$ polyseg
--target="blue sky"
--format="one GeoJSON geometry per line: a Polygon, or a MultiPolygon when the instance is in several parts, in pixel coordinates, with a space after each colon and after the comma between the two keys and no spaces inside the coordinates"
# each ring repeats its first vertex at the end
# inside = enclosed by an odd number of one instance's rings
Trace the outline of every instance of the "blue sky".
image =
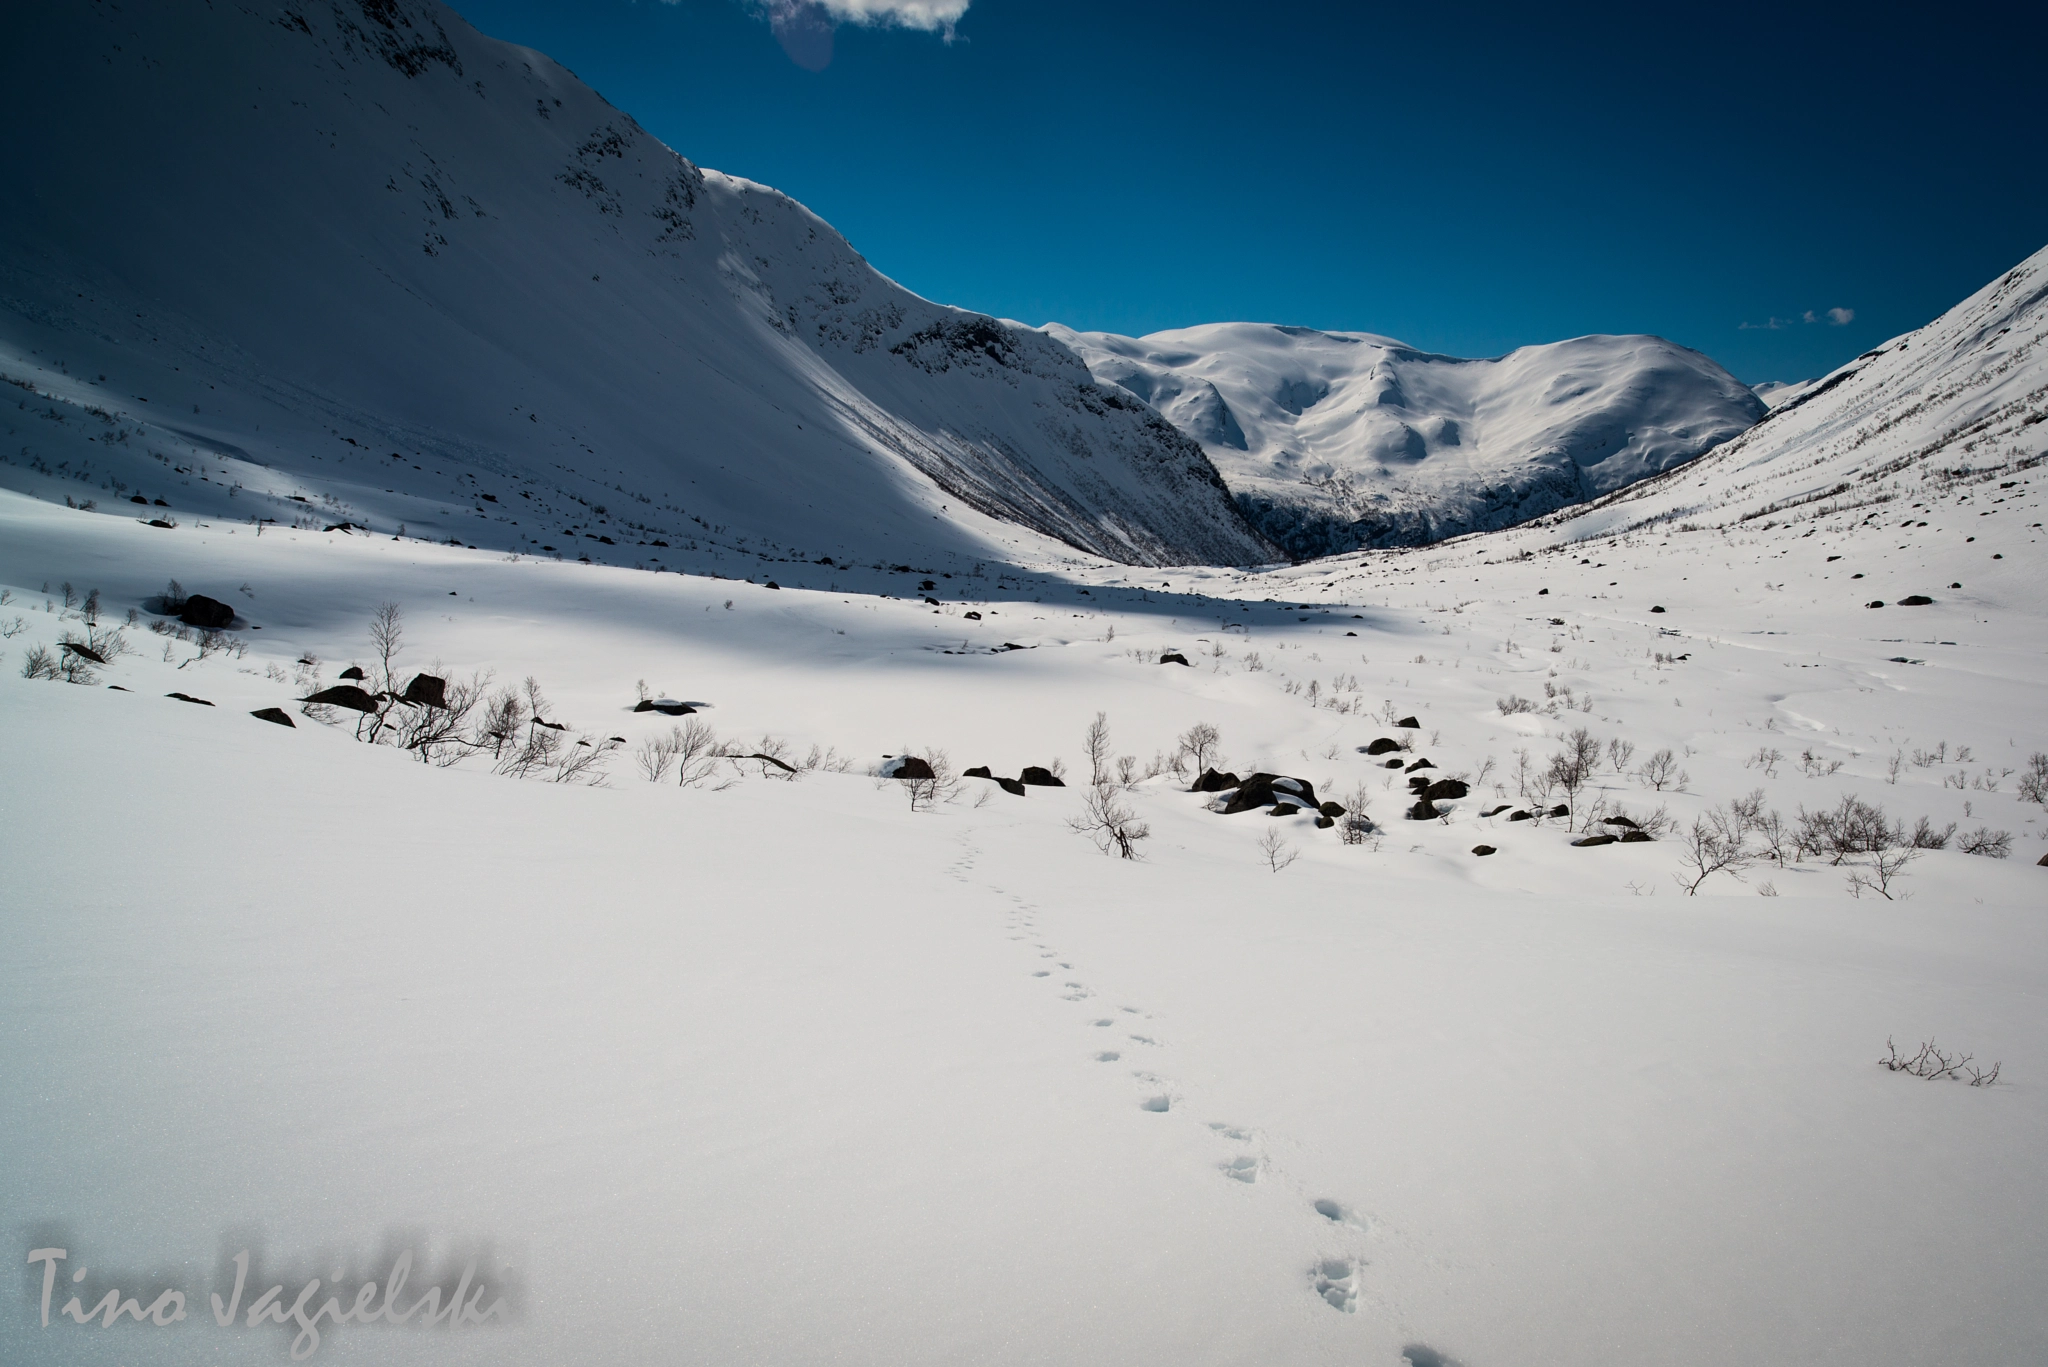
{"type": "Polygon", "coordinates": [[[833,223],[880,269],[928,298],[1017,319],[1136,334],[1202,322],[1245,319],[1384,333],[1428,349],[1475,356],[1589,332],[1654,332],[1709,353],[1746,381],[1814,376],[1935,315],[2048,242],[2048,116],[2038,64],[2048,29],[2039,4],[1905,11],[1867,5],[1627,7],[1173,3],[1156,0],[825,0],[840,16],[778,0],[456,0],[482,31],[546,51],[693,161],[784,189],[833,223]],[[911,25],[858,21],[895,6],[911,25]],[[953,14],[952,36],[928,27],[953,14]]]}

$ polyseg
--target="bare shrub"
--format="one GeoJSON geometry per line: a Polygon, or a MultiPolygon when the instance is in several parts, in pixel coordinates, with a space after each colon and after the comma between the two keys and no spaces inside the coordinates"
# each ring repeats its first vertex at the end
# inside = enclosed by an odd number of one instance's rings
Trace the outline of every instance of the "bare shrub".
{"type": "Polygon", "coordinates": [[[1124,802],[1113,784],[1092,785],[1083,792],[1083,811],[1066,822],[1071,830],[1089,837],[1105,855],[1114,853],[1125,859],[1135,860],[1140,857],[1135,845],[1150,836],[1149,825],[1137,819],[1137,813],[1124,802]]]}
{"type": "Polygon", "coordinates": [[[1110,767],[1111,736],[1104,713],[1098,712],[1084,734],[1084,752],[1090,765],[1090,786],[1099,786],[1109,780],[1110,767]]]}
{"type": "Polygon", "coordinates": [[[1794,841],[1801,856],[1826,857],[1832,865],[1840,865],[1852,857],[1877,853],[1907,842],[1903,828],[1891,822],[1881,807],[1867,803],[1852,795],[1845,795],[1835,808],[1812,812],[1800,808],[1794,841]]]}
{"type": "Polygon", "coordinates": [[[26,649],[24,665],[21,672],[23,678],[56,681],[60,676],[57,661],[45,645],[35,644],[26,649]]]}
{"type": "Polygon", "coordinates": [[[1980,826],[1977,830],[1959,837],[1957,843],[1960,850],[1967,854],[2003,859],[2010,855],[2012,847],[2012,834],[2007,831],[1991,831],[1988,827],[1980,826]]]}
{"type": "Polygon", "coordinates": [[[899,777],[913,811],[931,812],[939,802],[950,801],[958,794],[959,780],[946,751],[934,748],[923,751],[917,758],[924,760],[931,772],[929,777],[899,777]]]}
{"type": "Polygon", "coordinates": [[[1917,849],[1945,849],[1950,839],[1954,837],[1958,828],[1957,823],[1951,822],[1942,830],[1936,831],[1928,817],[1921,816],[1909,838],[1910,844],[1917,849]]]}
{"type": "Polygon", "coordinates": [[[2048,805],[2048,753],[2035,752],[2029,757],[2027,769],[2022,772],[2018,784],[2018,795],[2021,800],[2048,805]]]}
{"type": "Polygon", "coordinates": [[[1608,742],[1606,751],[1609,763],[1616,774],[1625,773],[1636,748],[1634,744],[1617,737],[1608,742]]]}
{"type": "Polygon", "coordinates": [[[1768,777],[1775,778],[1775,766],[1785,758],[1781,750],[1771,747],[1761,747],[1752,755],[1745,760],[1745,768],[1761,768],[1768,777]]]}
{"type": "Polygon", "coordinates": [[[1918,1051],[1911,1054],[1901,1054],[1889,1036],[1886,1055],[1876,1062],[1888,1071],[1903,1073],[1928,1080],[1948,1080],[1967,1081],[1971,1087],[1995,1086],[2003,1064],[1997,1061],[1987,1070],[1974,1066],[1972,1055],[1951,1056],[1940,1051],[1933,1040],[1924,1041],[1918,1051]]]}
{"type": "Polygon", "coordinates": [[[1369,815],[1373,795],[1367,785],[1361,782],[1350,793],[1343,804],[1346,808],[1345,814],[1337,820],[1340,839],[1345,845],[1362,845],[1373,834],[1376,828],[1369,815]]]}
{"type": "MultiPolygon", "coordinates": [[[[445,707],[393,702],[385,704],[390,713],[389,741],[414,754],[421,762],[448,768],[466,758],[475,747],[471,734],[470,717],[484,701],[489,681],[489,674],[473,673],[467,681],[448,679],[444,691],[445,707]]],[[[442,666],[437,660],[428,669],[439,678],[442,666]]]]}
{"type": "Polygon", "coordinates": [[[1740,874],[1755,858],[1746,845],[1746,833],[1739,819],[1717,808],[1706,813],[1679,834],[1680,856],[1684,872],[1673,876],[1690,897],[1696,895],[1698,887],[1712,874],[1722,871],[1740,880],[1740,874]]]}
{"type": "Polygon", "coordinates": [[[1195,777],[1220,763],[1220,731],[1214,725],[1204,722],[1197,722],[1177,738],[1173,761],[1175,772],[1184,775],[1191,770],[1195,777]]]}
{"type": "Polygon", "coordinates": [[[1574,728],[1563,739],[1563,748],[1550,758],[1546,776],[1564,792],[1569,803],[1576,809],[1578,794],[1591,779],[1599,763],[1601,746],[1585,727],[1574,728]]]}
{"type": "Polygon", "coordinates": [[[1258,852],[1268,864],[1270,871],[1277,873],[1298,859],[1298,853],[1285,839],[1277,825],[1267,825],[1257,844],[1258,852]]]}
{"type": "Polygon", "coordinates": [[[1809,748],[1802,751],[1799,760],[1801,771],[1811,778],[1822,778],[1831,776],[1842,768],[1844,762],[1840,759],[1829,759],[1817,755],[1809,748]]]}
{"type": "Polygon", "coordinates": [[[1892,885],[1911,862],[1920,857],[1922,851],[1909,845],[1896,845],[1871,852],[1866,862],[1851,864],[1847,876],[1847,884],[1852,896],[1859,898],[1867,891],[1876,893],[1886,900],[1895,900],[1891,891],[1892,885]]]}
{"type": "Polygon", "coordinates": [[[1509,696],[1496,700],[1496,707],[1503,716],[1524,713],[1534,713],[1539,710],[1536,703],[1511,693],[1509,696]]]}
{"type": "Polygon", "coordinates": [[[1636,776],[1644,786],[1656,791],[1683,790],[1690,784],[1690,775],[1678,767],[1676,756],[1670,748],[1664,748],[1653,753],[1637,771],[1636,776]]]}

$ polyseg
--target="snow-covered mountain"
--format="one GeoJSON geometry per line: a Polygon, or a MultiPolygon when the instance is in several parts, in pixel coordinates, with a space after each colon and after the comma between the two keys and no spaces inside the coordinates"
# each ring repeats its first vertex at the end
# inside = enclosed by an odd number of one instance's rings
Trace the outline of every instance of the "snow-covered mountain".
{"type": "Polygon", "coordinates": [[[1417,545],[1472,531],[1502,528],[1608,492],[1680,464],[1743,431],[1766,411],[1764,402],[1708,358],[1656,336],[1587,336],[1479,361],[1425,353],[1386,337],[1237,322],[1169,331],[1138,338],[1048,328],[1083,356],[1098,380],[1150,402],[1204,447],[1252,522],[1299,559],[1370,546],[1417,545]]]}
{"type": "Polygon", "coordinates": [[[628,560],[688,541],[890,558],[1035,553],[1038,534],[1114,561],[1248,563],[1275,554],[1241,519],[1201,449],[1124,391],[1100,387],[1067,348],[1041,332],[925,301],[878,274],[827,224],[781,193],[692,165],[541,54],[484,38],[437,0],[338,0],[334,2],[184,6],[48,5],[14,14],[0,60],[0,179],[0,372],[46,397],[49,421],[9,442],[0,477],[26,488],[39,469],[92,472],[198,513],[357,522],[472,543],[628,560]]]}

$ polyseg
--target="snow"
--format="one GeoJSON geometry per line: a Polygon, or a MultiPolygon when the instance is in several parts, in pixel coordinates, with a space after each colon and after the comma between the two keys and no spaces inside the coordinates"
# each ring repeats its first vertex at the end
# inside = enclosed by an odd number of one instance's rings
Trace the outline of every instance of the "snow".
{"type": "MultiPolygon", "coordinates": [[[[421,102],[415,165],[501,216],[460,223],[439,258],[386,222],[346,224],[370,265],[324,277],[323,180],[359,187],[300,148],[288,179],[215,214],[154,180],[129,185],[163,258],[94,223],[80,161],[51,156],[33,213],[10,201],[1,367],[15,464],[0,466],[0,1160],[15,1254],[67,1250],[46,1330],[34,1263],[0,1320],[0,1362],[286,1362],[299,1326],[217,1327],[206,1302],[237,1249],[252,1249],[251,1290],[379,1279],[408,1247],[448,1287],[468,1260],[507,1312],[482,1327],[323,1323],[317,1361],[987,1363],[1913,1363],[2048,1358],[2048,811],[2018,791],[2029,756],[2048,751],[2041,592],[2048,251],[1700,458],[1533,523],[1257,570],[1229,554],[1167,570],[1116,557],[1191,552],[1210,535],[1159,511],[1184,487],[1145,462],[1182,458],[1142,408],[1082,403],[1080,364],[1056,337],[1004,325],[1015,365],[926,344],[930,370],[848,341],[793,339],[748,280],[799,278],[828,229],[770,192],[705,172],[677,275],[632,275],[648,245],[604,246],[622,300],[647,302],[645,330],[539,337],[499,324],[592,317],[557,299],[581,278],[522,258],[510,219],[586,250],[624,227],[575,200],[542,201],[502,135],[499,86],[557,92],[576,118],[532,116],[545,171],[605,113],[565,73],[434,13],[483,99],[444,77],[424,9],[370,32],[261,121],[218,117],[280,141],[356,119],[345,146],[391,149],[364,91],[421,102]],[[298,699],[370,667],[369,618],[382,602],[403,609],[395,673],[543,688],[565,739],[598,750],[602,787],[444,766],[322,723],[298,699]],[[1752,791],[1789,821],[1849,796],[1910,825],[2008,834],[2012,857],[1919,853],[1887,898],[1816,855],[1711,875],[1683,892],[1678,834],[1591,849],[1571,844],[1600,813],[1686,824],[1752,791]],[[1222,733],[1215,767],[1306,782],[1378,824],[1361,844],[1307,813],[1223,815],[1169,769],[1146,775],[1198,721],[1222,733]],[[1082,733],[1099,713],[1135,771],[1116,798],[1148,825],[1140,860],[1105,857],[1071,825],[1088,799],[1082,733]],[[636,705],[679,698],[743,753],[826,761],[783,777],[744,757],[644,782],[633,761],[680,720],[636,705]],[[1602,763],[1567,820],[1509,821],[1575,726],[1636,748],[1602,763]],[[928,811],[865,769],[913,752],[1004,773],[1064,760],[1069,787],[942,784],[928,811]],[[1129,459],[1106,493],[1063,481],[1026,411],[1122,434],[1129,459]],[[34,649],[84,634],[83,597],[126,639],[87,687],[22,676],[34,649]],[[1382,735],[1466,779],[1444,820],[1409,821],[1406,775],[1361,752],[1382,735]],[[1936,1041],[2002,1068],[1994,1087],[1890,1073],[1876,1064],[1890,1040],[1936,1041]],[[171,1327],[80,1328],[60,1311],[177,1288],[190,1315],[171,1327]],[[153,629],[168,579],[232,605],[237,625],[217,638],[153,629]],[[727,381],[677,384],[674,407],[644,372],[728,360],[727,381]],[[251,320],[253,299],[292,301],[233,357],[212,353],[251,320]],[[962,509],[970,486],[1043,527],[962,509]],[[248,233],[280,232],[276,258],[236,264],[248,233]],[[943,480],[902,453],[959,444],[943,480]],[[1639,772],[1669,750],[1681,777],[1661,791],[1639,772]],[[665,329],[692,335],[656,362],[637,350],[665,329]]],[[[120,79],[176,92],[158,73],[226,34],[209,90],[323,40],[245,15],[31,15],[37,38],[76,24],[120,79]]],[[[1444,378],[1516,366],[1615,377],[1673,361],[1639,338],[1492,363],[1292,334],[1264,355],[1381,347],[1408,402],[1444,378]]],[[[972,320],[837,267],[920,320],[972,320]]],[[[169,115],[108,155],[139,177],[169,115]]],[[[602,171],[669,155],[634,130],[602,171]]]]}
{"type": "Polygon", "coordinates": [[[1688,460],[1750,427],[1766,410],[1761,400],[1705,356],[1652,336],[1596,336],[1525,348],[1483,362],[1427,353],[1382,336],[1235,322],[1168,331],[1136,339],[1051,326],[1046,330],[1085,358],[1097,379],[1153,404],[1206,450],[1255,524],[1299,558],[1372,546],[1415,545],[1472,531],[1498,529],[1619,488],[1688,460]]]}

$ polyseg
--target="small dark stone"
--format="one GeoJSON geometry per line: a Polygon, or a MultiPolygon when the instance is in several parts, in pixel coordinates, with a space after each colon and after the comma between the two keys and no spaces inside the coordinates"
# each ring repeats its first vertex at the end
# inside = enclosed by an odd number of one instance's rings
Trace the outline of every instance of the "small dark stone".
{"type": "Polygon", "coordinates": [[[1625,816],[1611,816],[1600,819],[1603,824],[1616,825],[1632,829],[1639,829],[1639,823],[1625,816]]]}
{"type": "Polygon", "coordinates": [[[68,641],[62,643],[62,650],[80,657],[86,660],[105,665],[107,662],[101,654],[87,646],[68,641]]]}
{"type": "Polygon", "coordinates": [[[365,673],[360,667],[351,666],[341,672],[339,677],[344,680],[353,680],[360,681],[365,679],[365,673]]]}
{"type": "Polygon", "coordinates": [[[1318,809],[1322,816],[1333,819],[1346,815],[1346,808],[1334,801],[1324,801],[1319,805],[1318,809]]]}
{"type": "Polygon", "coordinates": [[[1552,617],[1548,621],[1550,626],[1561,626],[1565,625],[1564,619],[1552,617]]]}
{"type": "Polygon", "coordinates": [[[335,706],[370,714],[378,711],[378,700],[367,692],[352,685],[336,685],[301,700],[304,704],[335,706]]]}
{"type": "Polygon", "coordinates": [[[215,706],[210,701],[192,696],[186,693],[174,691],[165,696],[194,704],[208,706],[215,706]]]}
{"type": "Polygon", "coordinates": [[[1433,802],[1461,799],[1469,795],[1469,785],[1461,779],[1445,778],[1428,785],[1423,794],[1426,799],[1433,802]]]}
{"type": "Polygon", "coordinates": [[[1547,596],[1550,591],[1546,588],[1538,590],[1538,596],[1547,596]]]}
{"type": "Polygon", "coordinates": [[[1019,796],[1024,796],[1026,792],[1024,784],[1017,780],[1005,777],[999,777],[994,780],[1004,791],[1019,796]]]}
{"type": "Polygon", "coordinates": [[[135,504],[143,505],[147,506],[149,499],[139,494],[131,497],[129,501],[135,504]]]}
{"type": "Polygon", "coordinates": [[[1872,609],[1878,609],[1885,606],[1884,600],[1872,600],[1866,604],[1866,607],[1872,609]]]}
{"type": "Polygon", "coordinates": [[[1295,804],[1287,802],[1278,802],[1272,808],[1269,814],[1273,816],[1284,816],[1299,813],[1303,809],[1295,804]]]}
{"type": "Polygon", "coordinates": [[[1920,606],[1931,605],[1934,601],[1930,596],[1915,594],[1897,600],[1900,606],[1920,606]]]}
{"type": "Polygon", "coordinates": [[[775,580],[769,580],[764,584],[767,589],[779,591],[781,586],[775,580]]]}
{"type": "Polygon", "coordinates": [[[1159,660],[1160,665],[1175,664],[1191,667],[1185,656],[1178,652],[1164,652],[1159,660]]]}
{"type": "Polygon", "coordinates": [[[885,776],[903,780],[934,779],[936,774],[929,762],[917,756],[902,756],[897,761],[885,776]]]}
{"type": "Polygon", "coordinates": [[[1023,785],[1031,786],[1064,787],[1063,780],[1051,773],[1049,769],[1037,766],[1026,766],[1021,771],[1019,778],[1023,785]]]}
{"type": "Polygon", "coordinates": [[[1625,831],[1620,838],[1620,843],[1650,843],[1654,838],[1639,829],[1625,831]]]}
{"type": "Polygon", "coordinates": [[[1501,804],[1480,813],[1481,817],[1490,818],[1509,809],[1508,804],[1501,804]]]}
{"type": "Polygon", "coordinates": [[[258,719],[295,729],[295,724],[289,715],[279,708],[275,707],[269,707],[252,711],[250,715],[258,719]]]}
{"type": "Polygon", "coordinates": [[[963,777],[969,777],[987,779],[993,779],[994,775],[988,766],[974,766],[963,770],[963,777]]]}
{"type": "Polygon", "coordinates": [[[922,601],[929,606],[936,607],[940,606],[939,602],[934,598],[927,595],[922,597],[922,601]]]}
{"type": "Polygon", "coordinates": [[[1433,819],[1441,815],[1439,809],[1425,797],[1416,803],[1406,814],[1409,820],[1426,820],[1433,819]]]}
{"type": "Polygon", "coordinates": [[[179,617],[183,623],[207,629],[222,629],[230,626],[235,616],[234,609],[229,605],[204,595],[191,595],[186,601],[179,617]]]}
{"type": "Polygon", "coordinates": [[[1396,723],[1397,727],[1409,729],[1419,729],[1420,725],[1419,720],[1413,716],[1409,716],[1401,719],[1396,723]]]}
{"type": "Polygon", "coordinates": [[[964,618],[968,620],[982,620],[982,614],[977,611],[969,611],[963,614],[964,618]]]}
{"type": "Polygon", "coordinates": [[[1319,829],[1326,829],[1333,828],[1335,824],[1335,819],[1328,816],[1319,816],[1315,818],[1315,826],[1319,829]]]}
{"type": "Polygon", "coordinates": [[[1562,803],[1551,808],[1547,815],[1553,818],[1568,818],[1570,815],[1570,808],[1562,803]]]}
{"type": "Polygon", "coordinates": [[[1435,768],[1432,762],[1425,757],[1417,759],[1407,765],[1408,771],[1412,773],[1424,769],[1435,768]]]}
{"type": "Polygon", "coordinates": [[[1220,772],[1211,768],[1206,770],[1195,783],[1193,790],[1207,793],[1224,791],[1239,786],[1240,780],[1234,772],[1220,772]]]}
{"type": "Polygon", "coordinates": [[[1570,842],[1575,847],[1591,847],[1617,843],[1617,837],[1606,834],[1595,834],[1570,842]]]}
{"type": "Polygon", "coordinates": [[[1473,846],[1471,853],[1477,856],[1482,857],[1489,856],[1497,852],[1495,847],[1484,844],[1473,846]]]}
{"type": "Polygon", "coordinates": [[[2044,854],[2041,859],[2037,862],[2037,866],[2044,867],[2048,867],[2048,854],[2044,854]]]}
{"type": "Polygon", "coordinates": [[[1389,769],[1401,769],[1404,762],[1397,758],[1391,759],[1385,762],[1385,767],[1389,769]]]}
{"type": "Polygon", "coordinates": [[[1648,610],[1654,614],[1660,614],[1665,613],[1666,609],[1661,606],[1653,606],[1648,610]]]}
{"type": "Polygon", "coordinates": [[[1516,810],[1507,818],[1511,822],[1525,821],[1533,819],[1532,814],[1525,810],[1516,810]]]}
{"type": "Polygon", "coordinates": [[[157,528],[164,529],[175,529],[175,524],[169,521],[161,519],[151,519],[147,525],[157,528]]]}
{"type": "Polygon", "coordinates": [[[654,710],[654,705],[651,700],[641,699],[632,710],[636,713],[642,713],[654,710]]]}
{"type": "Polygon", "coordinates": [[[422,673],[414,676],[399,701],[415,705],[446,709],[448,705],[445,694],[446,683],[444,679],[422,673]]]}
{"type": "Polygon", "coordinates": [[[1363,753],[1369,756],[1376,756],[1400,750],[1401,746],[1399,741],[1389,738],[1382,737],[1377,739],[1364,748],[1363,753]]]}

